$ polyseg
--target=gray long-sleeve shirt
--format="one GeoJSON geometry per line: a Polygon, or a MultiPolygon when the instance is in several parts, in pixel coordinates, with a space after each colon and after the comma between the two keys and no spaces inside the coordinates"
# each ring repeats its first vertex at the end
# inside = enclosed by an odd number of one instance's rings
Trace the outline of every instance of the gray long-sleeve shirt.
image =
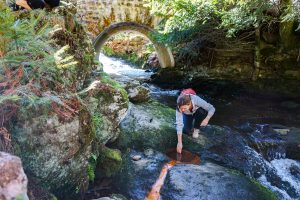
{"type": "MultiPolygon", "coordinates": [[[[189,110],[185,111],[184,114],[189,115],[191,115],[195,113],[197,109],[201,107],[202,108],[208,112],[207,116],[210,117],[214,114],[215,110],[214,106],[208,103],[204,100],[203,99],[196,95],[190,95],[192,104],[193,106],[192,112],[189,110]]],[[[183,123],[183,117],[182,112],[177,109],[176,110],[176,124],[177,134],[181,134],[183,129],[184,124],[183,123]]]]}

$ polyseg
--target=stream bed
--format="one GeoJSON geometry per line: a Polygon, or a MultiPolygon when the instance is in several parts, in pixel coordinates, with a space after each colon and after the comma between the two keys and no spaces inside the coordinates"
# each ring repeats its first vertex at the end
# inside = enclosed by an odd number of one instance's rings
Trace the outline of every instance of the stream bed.
{"type": "MultiPolygon", "coordinates": [[[[160,199],[167,200],[188,199],[186,200],[199,199],[264,199],[266,194],[257,187],[254,181],[257,181],[275,193],[278,199],[287,200],[300,200],[300,153],[294,148],[300,148],[295,142],[300,142],[300,105],[297,101],[288,99],[274,99],[242,94],[228,95],[228,97],[213,97],[203,93],[201,97],[213,104],[217,111],[210,122],[213,126],[204,127],[203,137],[210,138],[215,125],[222,129],[223,134],[214,139],[213,144],[196,153],[201,156],[201,165],[184,164],[175,166],[170,169],[166,179],[165,184],[162,188],[160,199]]],[[[126,165],[118,176],[108,180],[96,181],[86,195],[86,199],[93,199],[114,194],[121,194],[128,199],[144,199],[159,176],[161,169],[169,160],[165,152],[160,152],[155,149],[147,149],[143,151],[136,149],[132,149],[124,155],[124,161],[126,165]],[[104,181],[108,181],[106,189],[94,189],[104,181]],[[142,156],[140,160],[134,162],[131,158],[136,155],[142,156]]],[[[175,102],[181,88],[169,90],[160,88],[147,82],[152,74],[144,70],[135,68],[116,58],[109,58],[101,53],[100,60],[104,66],[104,71],[121,84],[128,82],[138,81],[143,86],[149,89],[150,97],[169,107],[175,108],[175,102]]]]}

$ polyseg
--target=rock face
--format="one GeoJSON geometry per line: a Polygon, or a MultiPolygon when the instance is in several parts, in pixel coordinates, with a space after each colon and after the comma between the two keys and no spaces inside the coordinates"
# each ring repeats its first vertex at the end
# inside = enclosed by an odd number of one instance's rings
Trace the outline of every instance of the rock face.
{"type": "Polygon", "coordinates": [[[232,172],[225,168],[209,162],[198,165],[177,165],[171,168],[167,177],[166,184],[161,194],[162,198],[171,199],[193,200],[216,199],[225,199],[238,200],[242,199],[249,200],[255,200],[276,199],[274,195],[269,191],[251,181],[243,175],[232,172]]]}
{"type": "Polygon", "coordinates": [[[126,147],[143,149],[146,148],[154,148],[158,150],[165,150],[170,147],[175,145],[177,138],[176,131],[174,125],[175,118],[175,114],[174,110],[160,104],[156,102],[150,102],[142,105],[138,105],[130,104],[129,110],[126,116],[120,125],[121,132],[120,136],[117,141],[117,146],[120,148],[128,148],[126,147]]]}
{"type": "Polygon", "coordinates": [[[22,165],[20,158],[17,157],[3,152],[0,152],[0,199],[5,200],[17,199],[28,200],[27,193],[27,183],[28,181],[26,176],[23,170],[22,165]]]}
{"type": "Polygon", "coordinates": [[[80,115],[67,122],[63,122],[55,115],[52,116],[38,115],[28,118],[27,116],[19,117],[17,123],[13,128],[13,133],[15,140],[15,144],[20,148],[18,153],[24,162],[24,169],[33,176],[41,180],[42,184],[53,192],[57,196],[61,198],[63,197],[78,198],[88,185],[88,179],[86,171],[88,160],[92,151],[91,147],[91,143],[93,139],[91,116],[87,111],[81,111],[80,115]]]}
{"type": "MultiPolygon", "coordinates": [[[[107,83],[109,79],[103,79],[102,82],[99,81],[93,84],[81,93],[85,103],[89,107],[82,106],[78,115],[68,120],[62,120],[55,114],[42,114],[42,108],[34,109],[27,113],[19,114],[13,129],[14,142],[19,148],[18,153],[25,163],[23,168],[36,178],[40,179],[44,186],[60,198],[68,198],[77,199],[86,191],[88,184],[88,176],[87,171],[89,158],[93,155],[97,157],[101,153],[101,161],[110,159],[110,153],[106,154],[102,147],[109,141],[113,141],[119,135],[118,124],[124,116],[127,110],[128,100],[125,90],[116,88],[107,83]]],[[[109,164],[102,161],[98,169],[102,169],[104,174],[108,172],[109,166],[100,166],[109,164]]],[[[117,159],[116,170],[121,160],[121,156],[117,159]]]]}

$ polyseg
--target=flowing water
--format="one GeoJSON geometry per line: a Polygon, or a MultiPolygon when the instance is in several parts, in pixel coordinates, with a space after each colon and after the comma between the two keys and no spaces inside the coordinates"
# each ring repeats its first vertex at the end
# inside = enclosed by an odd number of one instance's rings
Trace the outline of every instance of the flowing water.
{"type": "MultiPolygon", "coordinates": [[[[203,158],[212,160],[219,163],[224,166],[233,168],[238,170],[250,177],[256,179],[261,183],[275,192],[280,199],[289,200],[300,200],[300,162],[287,157],[284,135],[293,127],[299,128],[300,124],[300,106],[295,105],[293,108],[288,107],[289,100],[281,99],[255,98],[254,96],[244,95],[228,98],[213,98],[204,95],[203,97],[208,100],[215,106],[217,111],[214,117],[212,118],[211,123],[221,126],[226,126],[230,131],[229,139],[225,141],[223,146],[210,149],[203,154],[203,158]],[[246,157],[247,161],[239,161],[239,157],[246,157]],[[280,130],[280,134],[274,132],[274,130],[280,130]]],[[[152,73],[144,70],[135,68],[118,59],[107,57],[101,53],[100,60],[104,66],[104,71],[109,74],[118,81],[123,82],[134,80],[142,81],[149,79],[152,73]]],[[[180,90],[166,90],[150,84],[144,84],[150,91],[151,97],[171,107],[175,107],[176,98],[180,90]]],[[[164,166],[158,180],[154,186],[154,192],[148,194],[154,194],[162,185],[168,169],[174,165],[173,161],[164,166]]],[[[169,157],[176,158],[174,151],[169,153],[169,157]]],[[[149,197],[148,199],[154,199],[149,197]]]]}

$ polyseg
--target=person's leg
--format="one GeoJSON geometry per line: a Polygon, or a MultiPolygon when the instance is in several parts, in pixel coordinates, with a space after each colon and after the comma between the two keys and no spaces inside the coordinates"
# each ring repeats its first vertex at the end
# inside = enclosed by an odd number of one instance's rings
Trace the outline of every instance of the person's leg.
{"type": "Polygon", "coordinates": [[[183,129],[183,133],[188,134],[190,134],[192,129],[193,119],[193,115],[189,115],[183,114],[183,122],[184,126],[183,129]]]}
{"type": "Polygon", "coordinates": [[[195,138],[199,137],[199,131],[201,122],[205,119],[208,113],[207,111],[201,108],[198,108],[196,112],[193,114],[194,122],[194,128],[193,137],[195,138]]]}

